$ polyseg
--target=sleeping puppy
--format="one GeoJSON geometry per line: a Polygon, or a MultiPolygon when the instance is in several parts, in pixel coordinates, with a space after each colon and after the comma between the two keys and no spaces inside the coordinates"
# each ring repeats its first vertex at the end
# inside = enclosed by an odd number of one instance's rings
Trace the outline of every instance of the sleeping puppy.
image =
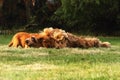
{"type": "Polygon", "coordinates": [[[40,48],[38,47],[43,47],[42,42],[43,39],[42,38],[38,39],[34,36],[31,37],[26,39],[25,42],[29,47],[40,48]]]}
{"type": "Polygon", "coordinates": [[[8,45],[9,47],[13,47],[12,46],[17,48],[17,47],[21,46],[22,48],[26,48],[30,47],[26,44],[25,40],[30,37],[33,36],[38,37],[40,35],[37,33],[31,33],[23,32],[19,32],[15,34],[12,39],[8,45]]]}

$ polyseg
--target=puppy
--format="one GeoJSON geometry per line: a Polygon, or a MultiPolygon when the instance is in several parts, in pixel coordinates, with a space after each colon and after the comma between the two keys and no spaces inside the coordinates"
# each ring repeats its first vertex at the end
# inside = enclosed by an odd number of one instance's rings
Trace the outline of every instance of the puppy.
{"type": "Polygon", "coordinates": [[[38,40],[36,40],[38,39],[34,36],[31,37],[26,39],[25,42],[29,47],[40,48],[38,47],[43,47],[42,42],[42,38],[38,40]]]}
{"type": "Polygon", "coordinates": [[[31,33],[23,32],[19,32],[15,34],[12,39],[8,45],[10,48],[12,46],[18,48],[16,47],[21,46],[23,48],[27,48],[30,47],[26,44],[25,40],[30,37],[32,36],[36,36],[36,37],[40,35],[37,33],[31,33]]]}

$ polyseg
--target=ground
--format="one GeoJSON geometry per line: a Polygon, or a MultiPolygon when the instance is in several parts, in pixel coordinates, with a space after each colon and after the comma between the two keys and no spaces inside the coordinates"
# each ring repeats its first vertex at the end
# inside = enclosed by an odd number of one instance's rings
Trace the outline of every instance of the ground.
{"type": "Polygon", "coordinates": [[[120,37],[98,37],[103,41],[109,41],[112,45],[112,47],[110,48],[91,48],[87,49],[75,48],[53,49],[39,48],[32,48],[24,49],[19,47],[19,48],[8,47],[7,45],[11,39],[12,37],[12,35],[0,35],[0,80],[120,80],[120,37]]]}

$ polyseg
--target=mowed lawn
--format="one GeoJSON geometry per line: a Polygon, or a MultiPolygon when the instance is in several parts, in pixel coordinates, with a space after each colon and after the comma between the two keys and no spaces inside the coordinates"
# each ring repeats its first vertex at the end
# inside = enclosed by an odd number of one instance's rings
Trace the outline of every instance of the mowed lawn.
{"type": "Polygon", "coordinates": [[[87,49],[75,48],[53,49],[39,48],[32,48],[24,49],[19,47],[19,48],[8,47],[7,45],[11,39],[12,37],[12,35],[0,35],[0,80],[120,80],[120,37],[98,37],[103,41],[109,41],[112,45],[112,47],[110,48],[91,48],[87,49]]]}

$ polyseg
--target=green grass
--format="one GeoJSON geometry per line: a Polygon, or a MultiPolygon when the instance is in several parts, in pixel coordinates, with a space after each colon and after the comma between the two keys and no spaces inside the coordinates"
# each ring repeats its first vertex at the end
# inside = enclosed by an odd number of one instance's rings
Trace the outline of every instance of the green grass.
{"type": "Polygon", "coordinates": [[[98,37],[103,41],[107,41],[111,42],[112,46],[111,48],[91,48],[87,49],[75,48],[53,49],[39,48],[33,48],[23,49],[19,47],[19,48],[8,47],[7,45],[11,39],[12,37],[12,35],[0,35],[0,80],[120,80],[120,37],[98,37]]]}

